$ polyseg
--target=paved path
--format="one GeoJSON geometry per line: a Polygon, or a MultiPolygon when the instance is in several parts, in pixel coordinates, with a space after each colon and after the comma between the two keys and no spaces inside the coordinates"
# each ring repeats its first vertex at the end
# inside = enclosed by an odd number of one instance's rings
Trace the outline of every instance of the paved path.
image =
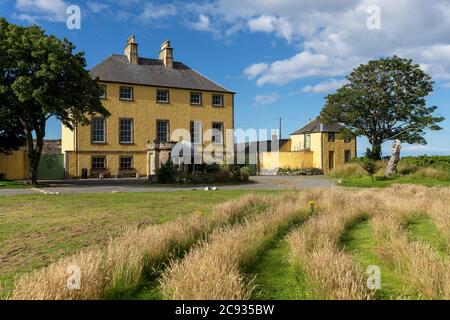
{"type": "MultiPolygon", "coordinates": [[[[48,181],[44,182],[50,186],[43,189],[63,194],[86,193],[93,193],[128,192],[168,192],[198,189],[202,189],[206,186],[163,186],[148,183],[146,179],[119,179],[111,179],[99,180],[90,179],[86,180],[74,180],[48,181]]],[[[255,176],[250,179],[255,183],[232,185],[227,185],[217,186],[221,190],[240,189],[249,190],[300,189],[318,187],[330,187],[335,184],[329,179],[323,176],[255,176]]],[[[0,195],[38,194],[43,193],[30,189],[0,189],[0,195]]]]}

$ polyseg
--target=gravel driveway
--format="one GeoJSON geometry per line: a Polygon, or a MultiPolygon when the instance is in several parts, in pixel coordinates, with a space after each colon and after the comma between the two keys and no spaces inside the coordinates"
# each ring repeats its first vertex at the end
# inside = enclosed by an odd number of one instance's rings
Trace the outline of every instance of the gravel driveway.
{"type": "MultiPolygon", "coordinates": [[[[52,192],[58,192],[62,194],[112,192],[166,192],[199,189],[202,189],[206,186],[164,186],[152,184],[148,184],[147,179],[109,179],[101,180],[90,179],[86,180],[75,180],[45,181],[50,186],[44,189],[52,192]]],[[[330,187],[334,185],[333,181],[324,176],[255,176],[250,179],[254,182],[249,184],[227,185],[218,186],[218,189],[272,190],[287,189],[299,189],[319,187],[330,187]]],[[[0,195],[37,194],[42,192],[30,189],[0,189],[0,195]]]]}

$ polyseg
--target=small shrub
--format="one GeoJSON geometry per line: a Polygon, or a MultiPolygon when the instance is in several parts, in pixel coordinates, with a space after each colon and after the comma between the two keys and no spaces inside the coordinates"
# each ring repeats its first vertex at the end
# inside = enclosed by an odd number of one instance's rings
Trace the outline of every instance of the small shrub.
{"type": "Polygon", "coordinates": [[[231,174],[232,181],[233,180],[238,181],[241,179],[241,175],[240,170],[243,165],[237,164],[230,164],[228,167],[231,174]]]}
{"type": "Polygon", "coordinates": [[[240,170],[240,175],[241,181],[246,182],[250,181],[249,180],[250,174],[250,169],[247,167],[242,167],[240,170]]]}
{"type": "Polygon", "coordinates": [[[306,176],[319,175],[323,175],[324,173],[322,169],[314,168],[297,169],[285,168],[280,168],[277,174],[280,175],[294,175],[301,176],[299,175],[306,176]]]}
{"type": "Polygon", "coordinates": [[[171,160],[170,160],[165,163],[156,171],[156,175],[158,180],[158,183],[172,183],[176,182],[178,171],[171,160]]]}
{"type": "Polygon", "coordinates": [[[215,178],[217,182],[228,182],[231,178],[230,170],[229,170],[227,166],[222,166],[219,172],[215,173],[215,178]]]}
{"type": "Polygon", "coordinates": [[[211,163],[213,164],[209,164],[205,165],[205,172],[208,173],[216,173],[220,172],[221,168],[221,166],[220,165],[216,163],[211,163]]]}
{"type": "Polygon", "coordinates": [[[377,165],[375,161],[369,158],[361,158],[360,160],[360,164],[363,169],[371,176],[373,182],[374,178],[374,175],[377,171],[377,165]]]}

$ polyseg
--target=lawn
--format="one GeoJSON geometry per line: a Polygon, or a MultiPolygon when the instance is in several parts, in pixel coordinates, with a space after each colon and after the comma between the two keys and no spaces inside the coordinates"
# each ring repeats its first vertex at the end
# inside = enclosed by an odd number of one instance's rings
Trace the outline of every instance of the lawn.
{"type": "Polygon", "coordinates": [[[120,235],[125,227],[135,225],[157,224],[196,212],[208,213],[212,206],[230,199],[237,198],[246,192],[241,190],[222,190],[214,192],[192,191],[183,191],[167,193],[119,193],[59,195],[25,195],[0,197],[0,276],[0,281],[6,281],[6,287],[9,287],[14,276],[46,265],[62,257],[88,246],[105,243],[109,237],[120,235]]]}
{"type": "Polygon", "coordinates": [[[30,188],[31,186],[21,182],[12,181],[8,180],[0,180],[0,188],[30,188]]]}

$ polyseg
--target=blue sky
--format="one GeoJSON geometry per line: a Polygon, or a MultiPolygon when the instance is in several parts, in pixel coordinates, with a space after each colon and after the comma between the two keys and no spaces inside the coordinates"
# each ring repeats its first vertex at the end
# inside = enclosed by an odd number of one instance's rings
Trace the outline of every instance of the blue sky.
{"type": "MultiPolygon", "coordinates": [[[[278,128],[278,118],[282,117],[282,133],[284,137],[318,115],[324,103],[324,97],[338,88],[352,68],[371,59],[395,54],[414,59],[436,80],[434,93],[428,97],[428,105],[437,105],[439,114],[449,119],[443,123],[444,131],[427,133],[429,144],[425,146],[404,146],[402,154],[450,154],[450,5],[448,1],[402,0],[394,1],[382,0],[319,0],[315,1],[297,0],[238,0],[183,1],[109,0],[100,1],[54,0],[0,0],[0,15],[12,22],[25,25],[36,23],[44,27],[47,33],[67,38],[75,44],[78,50],[85,51],[89,69],[114,52],[121,54],[127,37],[134,33],[139,43],[139,55],[146,57],[156,57],[161,42],[170,38],[175,58],[237,93],[235,103],[235,125],[241,128],[278,128]],[[81,10],[81,30],[68,30],[66,8],[71,5],[78,5],[81,10]]],[[[60,138],[60,124],[52,119],[48,125],[47,138],[60,138]]],[[[359,139],[358,151],[363,152],[368,145],[365,139],[359,139]]],[[[384,154],[389,152],[390,142],[384,145],[384,154]]]]}

